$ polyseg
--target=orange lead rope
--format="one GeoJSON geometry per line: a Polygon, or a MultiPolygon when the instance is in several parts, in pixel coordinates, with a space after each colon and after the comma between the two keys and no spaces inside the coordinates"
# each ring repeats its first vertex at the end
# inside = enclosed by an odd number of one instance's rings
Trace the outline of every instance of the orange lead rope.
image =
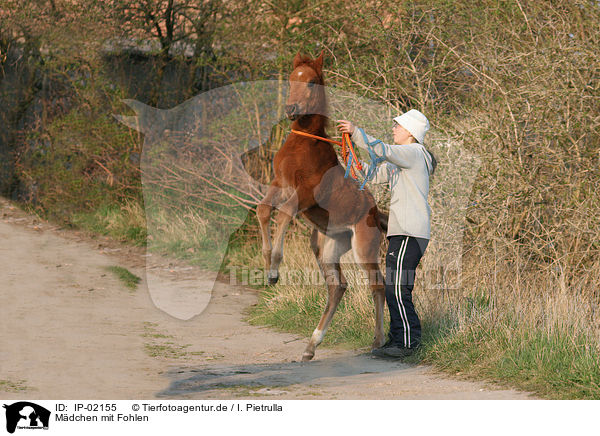
{"type": "Polygon", "coordinates": [[[362,171],[362,166],[356,155],[353,144],[350,138],[350,134],[346,132],[342,133],[342,141],[337,141],[327,138],[292,129],[292,132],[300,135],[329,142],[337,145],[341,147],[341,153],[342,159],[346,167],[346,176],[350,170],[351,176],[357,181],[358,179],[355,169],[362,171]]]}
{"type": "MultiPolygon", "coordinates": [[[[355,166],[357,170],[362,171],[362,166],[359,160],[356,155],[353,144],[350,138],[350,134],[345,131],[342,135],[342,143],[347,145],[348,151],[351,156],[353,165],[351,168],[351,173],[353,178],[356,179],[358,178],[354,169],[355,166]]],[[[347,166],[348,156],[344,161],[347,166]]]]}

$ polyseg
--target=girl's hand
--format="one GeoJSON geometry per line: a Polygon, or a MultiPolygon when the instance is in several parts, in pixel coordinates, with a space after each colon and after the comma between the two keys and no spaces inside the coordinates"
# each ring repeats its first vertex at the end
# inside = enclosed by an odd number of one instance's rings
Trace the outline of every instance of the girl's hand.
{"type": "Polygon", "coordinates": [[[337,126],[339,131],[346,133],[353,134],[355,130],[355,126],[350,121],[344,120],[337,120],[338,124],[337,126]]]}

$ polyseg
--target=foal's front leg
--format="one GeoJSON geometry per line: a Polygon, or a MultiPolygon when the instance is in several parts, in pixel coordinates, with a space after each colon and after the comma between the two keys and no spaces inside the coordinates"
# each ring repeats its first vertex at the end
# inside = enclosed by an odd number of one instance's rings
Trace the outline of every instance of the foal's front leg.
{"type": "Polygon", "coordinates": [[[279,208],[279,212],[276,221],[277,229],[273,239],[273,247],[268,275],[268,280],[269,284],[276,284],[279,278],[279,267],[283,257],[283,248],[286,231],[291,221],[298,211],[298,195],[296,191],[279,208]]]}
{"type": "Polygon", "coordinates": [[[270,222],[272,209],[278,205],[282,194],[281,189],[275,182],[270,185],[264,198],[257,206],[256,212],[261,232],[262,240],[262,251],[266,271],[270,269],[272,249],[270,231],[270,222]]]}

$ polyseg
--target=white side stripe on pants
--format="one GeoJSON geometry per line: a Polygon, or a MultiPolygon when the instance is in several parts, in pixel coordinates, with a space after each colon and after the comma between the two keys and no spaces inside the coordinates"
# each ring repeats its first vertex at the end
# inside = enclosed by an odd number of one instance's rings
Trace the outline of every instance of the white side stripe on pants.
{"type": "Polygon", "coordinates": [[[395,287],[396,296],[398,304],[398,309],[403,323],[404,331],[404,346],[410,347],[410,328],[409,324],[404,307],[401,296],[401,290],[400,286],[402,273],[402,264],[408,241],[408,235],[405,240],[401,244],[398,255],[397,266],[397,273],[395,287]]]}

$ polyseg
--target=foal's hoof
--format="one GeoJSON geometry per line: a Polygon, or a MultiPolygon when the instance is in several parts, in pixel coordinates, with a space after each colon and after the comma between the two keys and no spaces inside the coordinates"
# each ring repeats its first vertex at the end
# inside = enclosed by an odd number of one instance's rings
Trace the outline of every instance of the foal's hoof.
{"type": "Polygon", "coordinates": [[[376,349],[382,347],[385,343],[385,339],[381,338],[383,339],[375,339],[371,346],[372,351],[374,349],[376,349]]]}
{"type": "Polygon", "coordinates": [[[279,276],[278,274],[274,275],[268,274],[268,283],[269,285],[273,285],[277,283],[279,278],[279,276]]]}
{"type": "Polygon", "coordinates": [[[304,352],[302,356],[302,361],[310,361],[314,357],[314,353],[308,353],[304,352]]]}

